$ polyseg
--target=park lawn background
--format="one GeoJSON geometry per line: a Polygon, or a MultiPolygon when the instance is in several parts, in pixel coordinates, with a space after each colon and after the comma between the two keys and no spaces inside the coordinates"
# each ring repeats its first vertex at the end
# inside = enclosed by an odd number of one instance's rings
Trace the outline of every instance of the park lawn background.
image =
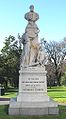
{"type": "Polygon", "coordinates": [[[51,90],[48,86],[48,95],[54,100],[61,103],[66,103],[66,86],[57,86],[55,87],[51,87],[51,90]]]}

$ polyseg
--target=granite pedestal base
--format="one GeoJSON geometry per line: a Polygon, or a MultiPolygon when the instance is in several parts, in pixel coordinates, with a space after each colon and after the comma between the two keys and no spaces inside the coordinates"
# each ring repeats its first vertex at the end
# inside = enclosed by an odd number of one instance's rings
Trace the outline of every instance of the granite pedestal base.
{"type": "Polygon", "coordinates": [[[12,99],[10,102],[9,113],[11,115],[42,115],[55,114],[59,114],[59,111],[57,103],[51,100],[47,102],[17,102],[16,99],[12,99]]]}
{"type": "Polygon", "coordinates": [[[57,103],[51,100],[47,94],[47,85],[46,76],[46,72],[44,67],[31,67],[27,68],[21,69],[19,73],[20,73],[19,80],[19,90],[18,95],[16,99],[11,99],[9,106],[9,114],[12,115],[37,115],[52,114],[58,114],[58,107],[57,103]]]}

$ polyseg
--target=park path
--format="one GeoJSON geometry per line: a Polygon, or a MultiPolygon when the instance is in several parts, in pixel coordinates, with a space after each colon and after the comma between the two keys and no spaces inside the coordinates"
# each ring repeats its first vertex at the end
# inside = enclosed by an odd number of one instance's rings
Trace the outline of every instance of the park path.
{"type": "Polygon", "coordinates": [[[0,105],[8,105],[10,100],[10,98],[0,98],[0,105]]]}
{"type": "Polygon", "coordinates": [[[66,103],[58,103],[58,105],[66,106],[66,103]]]}

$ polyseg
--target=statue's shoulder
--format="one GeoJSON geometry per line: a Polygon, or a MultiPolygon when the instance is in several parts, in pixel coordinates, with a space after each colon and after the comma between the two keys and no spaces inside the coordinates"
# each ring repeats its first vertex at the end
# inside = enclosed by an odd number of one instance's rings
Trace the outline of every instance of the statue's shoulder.
{"type": "Polygon", "coordinates": [[[29,12],[25,14],[24,17],[28,22],[29,19],[29,12]]]}

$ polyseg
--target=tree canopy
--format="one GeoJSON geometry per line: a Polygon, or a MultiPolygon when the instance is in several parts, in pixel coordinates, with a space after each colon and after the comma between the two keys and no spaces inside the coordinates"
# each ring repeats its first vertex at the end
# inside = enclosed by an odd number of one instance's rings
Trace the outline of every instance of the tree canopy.
{"type": "Polygon", "coordinates": [[[66,38],[64,38],[61,42],[57,42],[53,41],[48,43],[48,42],[43,39],[42,38],[41,42],[47,54],[48,58],[48,63],[46,67],[47,67],[48,75],[49,76],[51,76],[53,80],[55,78],[57,82],[58,85],[60,85],[60,80],[62,75],[64,71],[65,64],[66,62],[65,63],[66,51],[66,38]]]}
{"type": "Polygon", "coordinates": [[[2,48],[0,58],[1,56],[0,66],[0,70],[1,76],[3,76],[5,80],[5,84],[7,88],[7,84],[9,81],[10,85],[17,87],[18,85],[19,73],[19,69],[20,59],[21,49],[19,45],[18,46],[18,42],[15,38],[15,37],[10,35],[7,39],[7,36],[4,43],[4,47],[2,48]]]}

